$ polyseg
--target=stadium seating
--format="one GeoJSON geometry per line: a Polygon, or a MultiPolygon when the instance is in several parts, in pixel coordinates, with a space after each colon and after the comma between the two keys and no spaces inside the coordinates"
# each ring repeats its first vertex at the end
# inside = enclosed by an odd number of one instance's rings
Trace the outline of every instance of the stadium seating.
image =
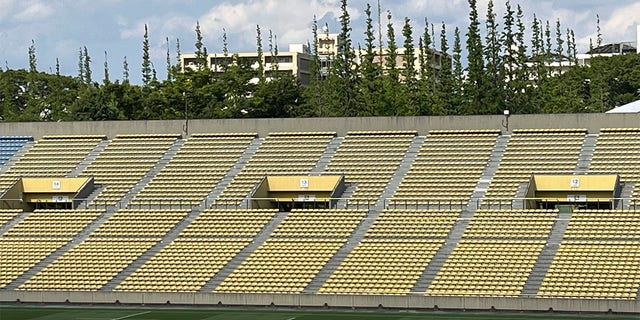
{"type": "Polygon", "coordinates": [[[235,210],[215,209],[209,209],[200,214],[196,220],[180,233],[179,237],[164,248],[151,259],[116,287],[116,291],[164,291],[193,292],[198,290],[212,277],[234,256],[244,247],[248,244],[261,229],[275,214],[277,210],[269,209],[235,210]]]}
{"type": "MultiPolygon", "coordinates": [[[[536,171],[574,172],[587,129],[515,129],[479,210],[472,206],[443,210],[426,207],[433,201],[469,201],[497,141],[498,130],[430,130],[405,177],[393,177],[417,133],[413,131],[348,131],[324,171],[344,173],[347,185],[356,189],[347,199],[348,208],[318,209],[294,209],[288,213],[270,209],[239,209],[232,205],[245,198],[266,174],[305,174],[314,168],[336,134],[332,132],[277,132],[268,134],[246,164],[243,157],[260,141],[256,133],[225,133],[193,134],[177,151],[178,134],[116,136],[91,162],[87,157],[105,137],[85,135],[43,136],[0,177],[0,189],[5,190],[21,177],[62,177],[88,166],[79,176],[95,178],[95,184],[107,186],[96,198],[97,209],[34,210],[0,209],[0,290],[113,291],[122,292],[306,293],[357,295],[414,295],[466,297],[517,297],[637,300],[640,284],[640,213],[634,206],[616,210],[575,209],[570,215],[557,209],[516,209],[512,202],[522,184],[536,171]],[[235,165],[239,172],[212,206],[197,207],[235,165]],[[401,181],[391,201],[374,207],[391,181],[401,181]],[[127,208],[101,207],[118,202],[137,185],[127,208]],[[559,219],[564,213],[570,220],[559,219]]],[[[640,128],[601,129],[589,172],[619,172],[622,182],[636,184],[633,200],[640,196],[640,128]]],[[[0,162],[4,161],[2,151],[4,140],[0,136],[0,162]]],[[[28,137],[10,147],[15,152],[28,137]]]]}
{"type": "Polygon", "coordinates": [[[489,158],[494,146],[499,130],[452,130],[450,131],[430,131],[417,157],[391,200],[391,205],[396,207],[423,206],[432,203],[445,202],[449,200],[464,202],[468,201],[489,158]]]}
{"type": "Polygon", "coordinates": [[[5,164],[5,162],[9,159],[28,142],[33,141],[33,137],[29,136],[0,136],[0,166],[5,164]]]}
{"type": "Polygon", "coordinates": [[[275,230],[269,238],[255,251],[216,288],[215,292],[250,292],[297,293],[302,292],[320,270],[346,241],[353,230],[365,215],[366,211],[354,209],[310,210],[298,210],[294,209],[275,230]]]}
{"type": "Polygon", "coordinates": [[[180,136],[175,134],[160,134],[156,135],[120,135],[113,139],[105,149],[99,155],[79,176],[84,177],[94,177],[94,183],[106,186],[93,202],[99,205],[111,205],[117,202],[150,170],[155,166],[165,152],[180,136]]]}
{"type": "Polygon", "coordinates": [[[558,212],[553,210],[479,210],[472,218],[461,240],[447,259],[427,291],[428,295],[491,296],[515,297],[520,295],[537,259],[545,244],[558,212]]]}
{"type": "Polygon", "coordinates": [[[0,227],[1,227],[6,223],[10,221],[15,217],[23,211],[19,209],[0,209],[0,227]]]}
{"type": "Polygon", "coordinates": [[[354,131],[348,133],[325,171],[332,172],[342,172],[345,176],[345,182],[349,184],[356,184],[357,186],[349,201],[352,203],[371,204],[375,203],[405,155],[413,139],[416,135],[416,131],[354,131]]]}
{"type": "Polygon", "coordinates": [[[102,136],[77,135],[73,136],[57,135],[43,137],[6,172],[0,176],[0,189],[2,193],[9,187],[14,184],[17,179],[21,177],[64,177],[72,171],[100,141],[106,138],[102,136]]]}
{"type": "MultiPolygon", "coordinates": [[[[598,136],[597,143],[590,166],[590,172],[601,172],[616,173],[620,175],[621,181],[635,184],[633,198],[636,199],[640,197],[640,128],[602,128],[598,136]]],[[[640,207],[640,202],[636,204],[640,207]]]]}
{"type": "Polygon", "coordinates": [[[539,292],[537,296],[544,297],[632,299],[637,297],[640,281],[640,212],[636,211],[602,210],[580,210],[573,213],[562,242],[545,277],[539,292]]]}
{"type": "Polygon", "coordinates": [[[583,129],[515,129],[509,141],[499,167],[491,182],[485,198],[499,200],[490,200],[494,204],[510,205],[521,183],[527,183],[533,172],[568,172],[572,173],[577,165],[583,142],[587,131],[583,129]]]}
{"type": "Polygon", "coordinates": [[[256,133],[218,134],[193,134],[180,149],[178,153],[172,159],[131,202],[131,205],[196,205],[200,203],[234,164],[252,140],[256,137],[256,133]]]}
{"type": "Polygon", "coordinates": [[[461,211],[411,210],[384,210],[366,234],[365,237],[345,259],[318,292],[326,294],[330,293],[349,294],[408,294],[443,242],[461,211]]]}
{"type": "Polygon", "coordinates": [[[248,194],[262,179],[267,174],[306,174],[314,167],[325,150],[328,144],[336,134],[332,132],[277,132],[268,134],[258,150],[240,172],[227,187],[218,198],[220,203],[237,203],[239,199],[245,198],[248,194]]]}

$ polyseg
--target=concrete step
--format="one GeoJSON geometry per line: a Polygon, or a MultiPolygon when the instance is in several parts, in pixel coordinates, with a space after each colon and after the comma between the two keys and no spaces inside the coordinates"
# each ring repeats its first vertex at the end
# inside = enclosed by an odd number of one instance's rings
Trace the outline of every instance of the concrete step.
{"type": "Polygon", "coordinates": [[[52,263],[67,252],[88,239],[90,234],[92,233],[113,215],[117,210],[113,207],[109,207],[106,211],[88,225],[81,231],[69,242],[58,249],[37,263],[27,271],[11,282],[4,287],[4,290],[14,290],[52,263]]]}
{"type": "Polygon", "coordinates": [[[256,250],[266,241],[274,230],[280,225],[287,215],[287,212],[278,212],[262,229],[246,247],[244,248],[235,256],[216,274],[210,279],[206,283],[198,292],[211,292],[216,288],[236,269],[256,250]]]}
{"type": "Polygon", "coordinates": [[[499,167],[501,161],[511,136],[509,135],[499,135],[497,138],[486,165],[475,187],[467,206],[472,212],[475,212],[481,203],[483,198],[484,198],[492,180],[499,167]]]}
{"type": "Polygon", "coordinates": [[[556,254],[564,235],[571,217],[571,212],[560,212],[557,216],[549,236],[545,245],[538,257],[531,272],[524,285],[521,297],[535,297],[550,266],[556,254]]]}
{"type": "Polygon", "coordinates": [[[0,236],[1,236],[25,218],[31,213],[29,212],[22,212],[14,217],[3,225],[0,225],[0,236]]]}
{"type": "Polygon", "coordinates": [[[376,205],[379,211],[385,208],[386,200],[392,198],[417,157],[422,146],[426,140],[426,136],[415,136],[411,142],[402,159],[382,193],[376,205]]]}
{"type": "Polygon", "coordinates": [[[586,173],[589,171],[590,165],[595,149],[597,142],[598,134],[587,134],[584,139],[578,161],[573,171],[578,174],[582,173],[586,173]]]}
{"type": "MultiPolygon", "coordinates": [[[[258,151],[264,140],[264,138],[255,138],[250,144],[234,165],[221,180],[218,184],[207,197],[205,200],[208,203],[212,203],[215,205],[216,200],[219,199],[220,196],[237,175],[240,174],[253,155],[258,151]]],[[[225,208],[228,205],[224,203],[218,206],[225,208]]]]}
{"type": "Polygon", "coordinates": [[[304,294],[311,294],[316,293],[341,264],[344,260],[362,240],[366,234],[366,233],[373,224],[380,214],[380,210],[376,209],[373,209],[368,212],[366,217],[361,222],[353,231],[350,236],[340,249],[338,250],[315,276],[305,288],[302,292],[304,294]]]}
{"type": "Polygon", "coordinates": [[[113,278],[100,289],[100,291],[112,291],[122,282],[147,262],[165,247],[173,242],[185,228],[189,226],[200,214],[202,211],[202,207],[197,207],[192,210],[166,234],[162,238],[162,239],[141,255],[113,278]]]}
{"type": "Polygon", "coordinates": [[[35,141],[31,141],[27,142],[18,150],[1,166],[0,167],[0,174],[4,174],[5,173],[14,165],[18,162],[20,158],[28,152],[36,143],[35,141]]]}
{"type": "Polygon", "coordinates": [[[337,150],[344,139],[344,137],[334,137],[329,143],[326,148],[324,152],[321,156],[316,165],[309,173],[316,174],[323,173],[326,169],[334,155],[337,150]]]}
{"type": "Polygon", "coordinates": [[[129,190],[129,192],[122,197],[114,207],[121,208],[126,208],[134,197],[165,167],[176,154],[186,141],[185,139],[176,139],[172,145],[166,151],[155,165],[129,190]]]}
{"type": "Polygon", "coordinates": [[[110,141],[106,139],[99,142],[85,157],[76,167],[76,168],[66,176],[72,178],[74,177],[78,177],[98,156],[108,145],[110,141]]]}
{"type": "Polygon", "coordinates": [[[470,220],[471,219],[462,217],[471,217],[475,211],[463,210],[460,215],[458,220],[454,224],[446,239],[444,244],[439,248],[430,262],[424,270],[420,277],[416,282],[411,290],[412,294],[420,295],[424,295],[427,290],[444,264],[447,259],[454,250],[469,224],[470,220]]]}

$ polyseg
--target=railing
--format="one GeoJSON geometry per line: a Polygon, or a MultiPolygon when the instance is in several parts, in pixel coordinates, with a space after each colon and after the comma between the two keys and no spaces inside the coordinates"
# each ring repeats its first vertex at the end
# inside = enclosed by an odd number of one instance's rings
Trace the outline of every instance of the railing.
{"type": "MultiPolygon", "coordinates": [[[[497,209],[501,210],[512,209],[536,209],[553,208],[559,205],[572,205],[577,209],[615,209],[627,211],[640,211],[640,198],[619,198],[603,199],[587,202],[573,202],[562,199],[554,200],[538,198],[483,198],[473,201],[461,198],[450,199],[436,198],[388,198],[384,199],[338,198],[305,199],[293,198],[288,199],[278,198],[227,198],[210,200],[205,198],[200,199],[188,198],[154,198],[150,199],[137,199],[125,205],[118,201],[109,200],[75,199],[57,202],[33,202],[34,208],[56,208],[119,209],[127,208],[132,209],[193,209],[197,207],[208,208],[240,209],[261,208],[325,208],[329,209],[342,208],[365,209],[370,210],[381,201],[383,209],[435,209],[439,210],[468,209],[497,209]]],[[[25,206],[23,199],[1,199],[0,208],[7,209],[14,208],[21,209],[25,206]]]]}

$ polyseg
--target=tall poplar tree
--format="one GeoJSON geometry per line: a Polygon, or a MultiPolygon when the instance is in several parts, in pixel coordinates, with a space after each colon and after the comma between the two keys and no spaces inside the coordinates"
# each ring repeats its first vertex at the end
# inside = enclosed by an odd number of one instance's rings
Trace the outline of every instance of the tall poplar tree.
{"type": "Polygon", "coordinates": [[[142,65],[142,77],[143,85],[146,86],[150,84],[152,80],[152,74],[150,56],[150,46],[149,41],[148,28],[145,23],[144,28],[143,44],[142,65]]]}
{"type": "Polygon", "coordinates": [[[465,92],[466,96],[464,109],[466,114],[481,114],[487,110],[483,104],[485,93],[485,75],[483,55],[483,46],[480,33],[477,6],[477,0],[468,0],[470,8],[469,19],[470,22],[467,33],[467,70],[467,80],[465,83],[465,92]]]}
{"type": "Polygon", "coordinates": [[[486,85],[487,94],[483,104],[491,109],[487,112],[494,113],[504,108],[504,92],[503,88],[504,78],[504,70],[502,53],[503,45],[503,38],[499,30],[499,25],[496,18],[496,14],[494,11],[494,5],[492,0],[488,2],[485,26],[486,32],[485,38],[484,55],[486,63],[485,67],[487,80],[486,85]]]}
{"type": "Polygon", "coordinates": [[[85,74],[84,77],[85,83],[89,84],[93,83],[92,82],[91,59],[89,55],[88,50],[86,46],[85,45],[83,49],[84,55],[84,70],[85,74]]]}
{"type": "Polygon", "coordinates": [[[37,72],[37,64],[36,51],[35,42],[32,38],[31,43],[31,44],[28,49],[29,69],[29,70],[32,74],[37,72]]]}
{"type": "Polygon", "coordinates": [[[403,47],[404,51],[402,59],[403,60],[402,79],[404,81],[402,105],[399,106],[401,115],[415,115],[418,113],[417,98],[417,90],[418,92],[417,79],[415,49],[413,41],[413,31],[408,17],[405,17],[402,32],[404,39],[404,43],[403,47]]]}
{"type": "Polygon", "coordinates": [[[195,47],[196,49],[195,56],[196,54],[196,66],[198,70],[203,70],[207,68],[207,50],[203,43],[203,39],[200,27],[199,21],[197,21],[195,29],[196,37],[195,47]]]}

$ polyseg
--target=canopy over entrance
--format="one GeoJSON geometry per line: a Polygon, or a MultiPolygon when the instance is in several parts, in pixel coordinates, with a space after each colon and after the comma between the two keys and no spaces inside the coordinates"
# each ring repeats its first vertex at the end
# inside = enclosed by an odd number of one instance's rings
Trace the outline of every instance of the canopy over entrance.
{"type": "Polygon", "coordinates": [[[4,193],[0,199],[0,207],[4,208],[21,209],[25,211],[31,211],[37,208],[65,208],[63,209],[76,208],[94,189],[94,181],[92,176],[88,178],[21,178],[10,188],[4,193]]]}

